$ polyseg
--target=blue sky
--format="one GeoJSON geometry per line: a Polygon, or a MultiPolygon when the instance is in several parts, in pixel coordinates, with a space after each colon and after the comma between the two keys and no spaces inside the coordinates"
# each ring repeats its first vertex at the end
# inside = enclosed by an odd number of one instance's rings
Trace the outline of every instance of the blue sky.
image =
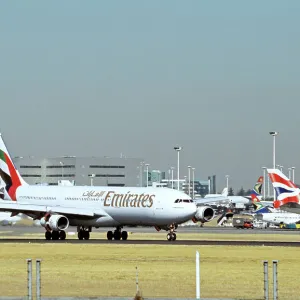
{"type": "Polygon", "coordinates": [[[251,187],[261,173],[261,166],[272,166],[272,140],[268,133],[271,129],[278,131],[276,161],[285,167],[295,166],[300,169],[299,156],[298,121],[299,101],[300,1],[220,1],[8,1],[0,3],[1,65],[0,72],[1,130],[12,155],[34,155],[41,156],[70,155],[119,156],[121,152],[129,157],[143,157],[155,169],[167,169],[171,166],[176,166],[176,154],[172,147],[176,145],[182,145],[181,162],[182,175],[187,175],[187,165],[196,167],[196,177],[203,179],[215,173],[219,190],[225,185],[225,175],[230,174],[230,185],[237,189],[242,186],[251,187]]]}

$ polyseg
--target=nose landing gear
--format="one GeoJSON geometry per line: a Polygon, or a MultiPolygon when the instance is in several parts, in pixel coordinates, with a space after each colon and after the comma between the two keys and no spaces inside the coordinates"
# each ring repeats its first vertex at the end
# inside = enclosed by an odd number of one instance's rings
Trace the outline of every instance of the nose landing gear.
{"type": "Polygon", "coordinates": [[[175,241],[177,237],[175,231],[176,228],[177,230],[177,226],[173,224],[172,223],[169,227],[170,232],[167,235],[167,240],[170,241],[175,241]]]}
{"type": "Polygon", "coordinates": [[[167,234],[167,240],[170,241],[175,241],[176,239],[176,233],[172,232],[171,232],[167,234]]]}

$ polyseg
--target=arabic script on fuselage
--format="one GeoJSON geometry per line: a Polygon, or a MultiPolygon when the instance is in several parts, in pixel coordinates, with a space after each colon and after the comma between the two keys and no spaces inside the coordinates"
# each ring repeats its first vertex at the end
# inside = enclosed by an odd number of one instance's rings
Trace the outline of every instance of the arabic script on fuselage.
{"type": "MultiPolygon", "coordinates": [[[[146,193],[138,194],[134,194],[130,192],[125,193],[127,194],[121,193],[116,193],[113,191],[108,191],[105,196],[104,201],[104,206],[109,207],[140,207],[149,208],[153,206],[153,203],[155,196],[154,194],[144,194],[146,193]]],[[[83,197],[100,197],[104,196],[105,192],[102,192],[88,191],[83,193],[83,197]]]]}

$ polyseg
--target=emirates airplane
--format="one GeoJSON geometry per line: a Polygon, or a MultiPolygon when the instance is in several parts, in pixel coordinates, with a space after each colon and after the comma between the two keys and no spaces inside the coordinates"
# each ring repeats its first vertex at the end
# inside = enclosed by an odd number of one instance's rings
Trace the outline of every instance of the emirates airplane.
{"type": "Polygon", "coordinates": [[[46,240],[64,240],[66,236],[65,230],[70,226],[77,226],[78,239],[89,239],[92,228],[107,227],[115,228],[115,230],[107,232],[107,240],[127,240],[128,236],[127,231],[122,231],[123,227],[131,225],[153,226],[158,231],[162,229],[168,231],[167,240],[176,240],[176,230],[179,224],[192,220],[206,222],[210,221],[214,216],[213,210],[207,207],[197,208],[189,196],[182,192],[167,188],[137,187],[77,186],[50,186],[28,185],[23,179],[15,167],[0,133],[0,175],[5,184],[3,200],[0,200],[0,211],[12,212],[11,217],[22,213],[36,220],[40,220],[40,224],[46,229],[45,236],[46,240]]]}

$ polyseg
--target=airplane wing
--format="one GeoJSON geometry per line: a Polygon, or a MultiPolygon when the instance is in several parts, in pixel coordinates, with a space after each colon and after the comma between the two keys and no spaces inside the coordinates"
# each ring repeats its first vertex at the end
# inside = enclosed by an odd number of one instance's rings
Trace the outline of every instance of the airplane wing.
{"type": "Polygon", "coordinates": [[[102,209],[93,210],[86,208],[79,208],[59,206],[48,206],[42,205],[24,204],[20,204],[15,202],[9,201],[0,201],[0,211],[18,213],[30,214],[39,215],[42,213],[53,213],[62,214],[66,216],[70,215],[73,216],[79,216],[92,218],[99,217],[108,216],[102,209]]]}

